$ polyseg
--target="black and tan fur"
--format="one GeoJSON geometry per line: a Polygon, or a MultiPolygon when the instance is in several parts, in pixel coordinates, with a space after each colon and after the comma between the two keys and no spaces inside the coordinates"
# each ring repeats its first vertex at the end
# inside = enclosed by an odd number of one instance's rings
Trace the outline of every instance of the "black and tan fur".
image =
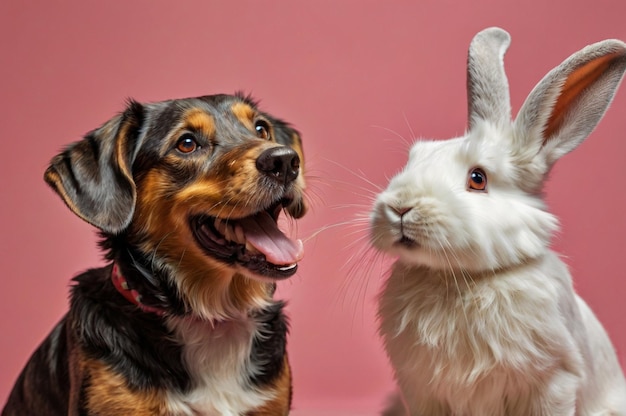
{"type": "Polygon", "coordinates": [[[275,281],[294,275],[297,265],[271,265],[263,255],[236,242],[226,241],[213,226],[216,217],[234,224],[265,211],[275,220],[283,210],[295,219],[305,214],[302,144],[298,132],[285,123],[259,110],[254,100],[239,94],[200,97],[145,104],[129,101],[126,110],[69,147],[53,159],[44,177],[75,214],[100,229],[108,266],[87,271],[74,279],[68,313],[38,348],[19,377],[3,411],[2,416],[20,415],[283,415],[289,412],[291,397],[291,375],[285,348],[287,329],[282,302],[273,300],[275,281]],[[112,265],[116,264],[131,289],[142,297],[132,304],[111,282],[112,265]]]}

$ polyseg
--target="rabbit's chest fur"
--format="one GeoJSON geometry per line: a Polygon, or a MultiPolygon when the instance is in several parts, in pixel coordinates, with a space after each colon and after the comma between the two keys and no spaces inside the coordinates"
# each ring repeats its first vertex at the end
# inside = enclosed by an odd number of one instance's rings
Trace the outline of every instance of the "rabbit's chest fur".
{"type": "Polygon", "coordinates": [[[556,374],[563,374],[565,383],[575,383],[582,374],[582,358],[577,341],[572,334],[571,322],[581,322],[574,307],[576,302],[569,280],[557,277],[567,275],[565,267],[553,254],[532,264],[518,267],[513,271],[473,276],[467,273],[447,273],[396,264],[391,277],[383,291],[380,304],[381,332],[399,383],[409,401],[413,399],[423,407],[423,414],[513,414],[508,407],[522,414],[539,414],[539,409],[530,408],[532,400],[556,374]],[[563,293],[570,295],[558,303],[563,293]],[[563,315],[573,314],[568,321],[563,315]],[[455,406],[461,413],[454,412],[455,406]]]}

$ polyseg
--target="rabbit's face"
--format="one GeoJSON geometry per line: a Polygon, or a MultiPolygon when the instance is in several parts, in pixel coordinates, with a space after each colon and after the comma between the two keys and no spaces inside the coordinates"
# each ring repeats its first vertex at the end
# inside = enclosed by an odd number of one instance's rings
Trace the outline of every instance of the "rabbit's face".
{"type": "Polygon", "coordinates": [[[557,225],[555,217],[545,211],[543,203],[535,193],[529,192],[529,170],[520,168],[519,154],[512,151],[513,135],[485,124],[477,127],[468,136],[444,141],[421,141],[413,144],[406,167],[391,180],[386,190],[377,197],[371,217],[372,242],[378,249],[398,255],[403,263],[441,269],[482,271],[512,266],[543,253],[557,225]]]}
{"type": "Polygon", "coordinates": [[[512,121],[508,84],[502,60],[510,42],[510,36],[499,28],[490,28],[478,34],[471,43],[468,58],[467,84],[468,88],[468,135],[447,141],[419,142],[412,147],[406,168],[390,181],[388,188],[378,196],[371,217],[371,236],[373,245],[379,249],[400,256],[401,263],[448,270],[489,271],[521,264],[545,253],[551,235],[558,227],[555,217],[546,211],[540,197],[543,184],[553,164],[584,141],[604,115],[626,71],[626,44],[617,40],[608,40],[591,45],[575,53],[547,74],[533,89],[512,121]]]}

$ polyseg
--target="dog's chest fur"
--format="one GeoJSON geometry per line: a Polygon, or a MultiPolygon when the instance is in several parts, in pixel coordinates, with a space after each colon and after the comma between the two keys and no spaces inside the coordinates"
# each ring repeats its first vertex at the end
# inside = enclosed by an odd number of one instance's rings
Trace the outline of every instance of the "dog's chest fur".
{"type": "MultiPolygon", "coordinates": [[[[509,414],[509,405],[522,412],[533,412],[527,405],[547,379],[564,370],[568,374],[581,374],[581,360],[576,341],[571,335],[563,316],[562,306],[553,301],[568,289],[561,286],[569,284],[540,272],[538,267],[530,267],[522,279],[519,274],[501,275],[496,279],[484,278],[472,280],[470,276],[443,277],[425,269],[409,269],[397,264],[381,296],[380,315],[382,335],[405,397],[423,407],[424,414],[457,414],[457,410],[469,414],[509,414]]],[[[555,258],[554,268],[564,267],[555,258]]]]}
{"type": "Polygon", "coordinates": [[[242,316],[238,319],[225,323],[210,324],[202,321],[186,319],[171,320],[168,325],[183,346],[183,361],[192,380],[190,391],[167,393],[167,404],[172,414],[177,415],[239,415],[258,407],[273,396],[266,390],[262,392],[252,386],[250,381],[262,371],[259,367],[260,363],[250,362],[254,338],[271,335],[263,332],[262,325],[250,316],[242,316]]]}

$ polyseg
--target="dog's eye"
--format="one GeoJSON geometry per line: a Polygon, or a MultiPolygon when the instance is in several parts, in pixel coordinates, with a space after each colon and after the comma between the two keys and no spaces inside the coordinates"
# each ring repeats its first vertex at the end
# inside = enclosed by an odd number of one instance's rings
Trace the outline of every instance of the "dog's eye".
{"type": "Polygon", "coordinates": [[[181,136],[178,141],[176,145],[176,149],[180,152],[186,154],[196,151],[200,147],[192,134],[187,133],[181,136]]]}
{"type": "Polygon", "coordinates": [[[255,124],[255,128],[257,136],[262,139],[270,139],[270,132],[269,134],[270,129],[269,124],[264,120],[257,120],[255,124]]]}
{"type": "Polygon", "coordinates": [[[485,172],[480,168],[474,168],[469,172],[468,179],[468,185],[467,183],[468,190],[478,191],[483,192],[487,192],[487,176],[485,172]]]}

